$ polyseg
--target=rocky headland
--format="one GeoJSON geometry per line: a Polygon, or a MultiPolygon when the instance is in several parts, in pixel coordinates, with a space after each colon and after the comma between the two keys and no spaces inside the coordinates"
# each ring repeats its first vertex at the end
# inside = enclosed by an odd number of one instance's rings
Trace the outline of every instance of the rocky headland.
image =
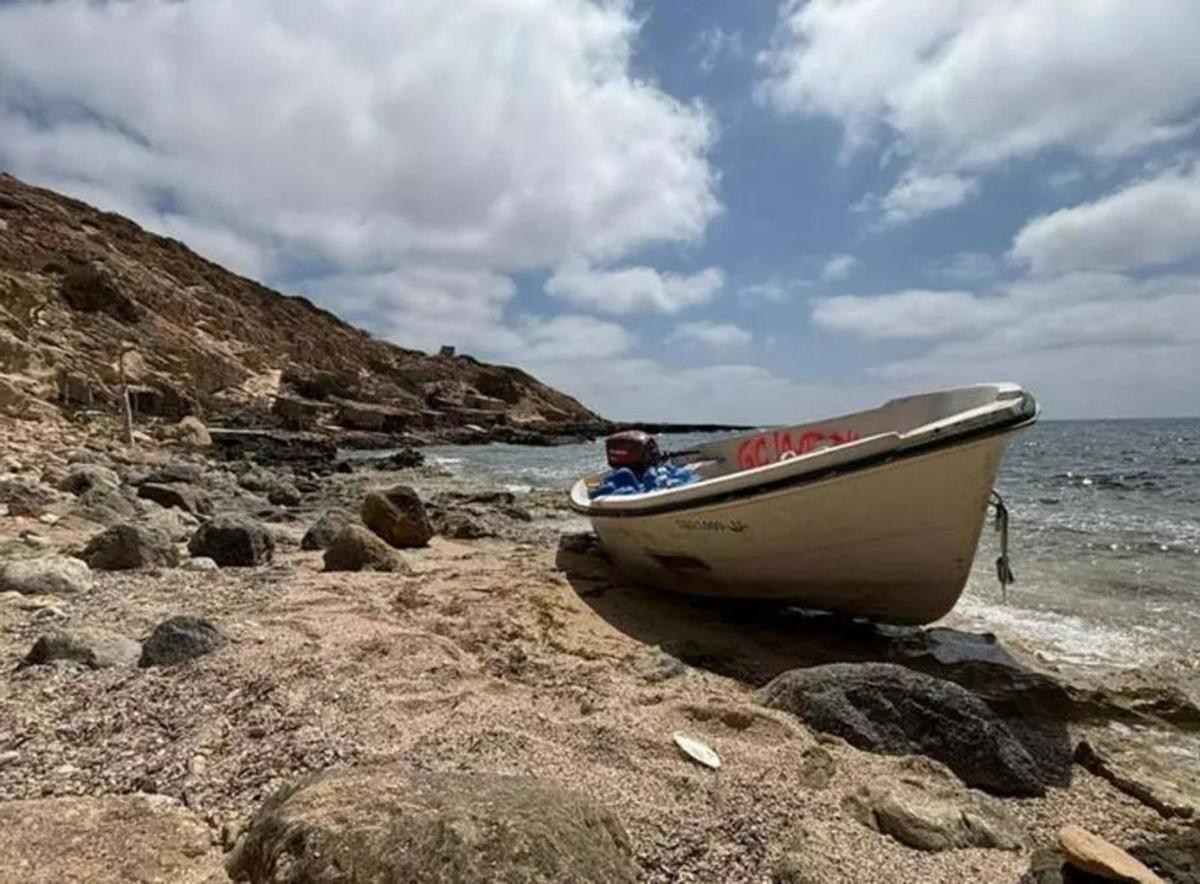
{"type": "Polygon", "coordinates": [[[566,510],[564,495],[482,488],[423,460],[418,443],[435,439],[542,441],[604,424],[582,407],[521,373],[446,354],[432,358],[373,341],[313,307],[225,273],[179,246],[69,200],[0,177],[0,401],[0,849],[0,879],[18,881],[892,881],[1200,881],[1200,664],[1170,660],[1152,670],[1101,671],[1040,659],[1036,649],[952,628],[893,628],[797,611],[672,598],[628,584],[566,510]],[[346,409],[393,415],[376,426],[345,420],[346,409]],[[377,457],[343,458],[346,442],[385,450],[377,457]],[[129,388],[137,406],[131,435],[121,413],[129,388]],[[326,329],[328,337],[294,335],[295,323],[326,329]]]}

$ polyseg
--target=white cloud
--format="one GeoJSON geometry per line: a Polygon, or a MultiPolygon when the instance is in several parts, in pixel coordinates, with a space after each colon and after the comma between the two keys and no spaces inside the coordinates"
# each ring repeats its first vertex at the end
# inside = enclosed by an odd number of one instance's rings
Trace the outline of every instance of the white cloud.
{"type": "Polygon", "coordinates": [[[1129,269],[1168,264],[1200,256],[1200,168],[1187,173],[1173,171],[1148,180],[1137,182],[1093,202],[1057,211],[1031,220],[1018,233],[1013,241],[1012,256],[1029,266],[1036,273],[1057,273],[1079,269],[1129,269]]]}
{"type": "Polygon", "coordinates": [[[723,57],[732,60],[741,59],[743,52],[742,36],[740,32],[725,30],[719,26],[702,30],[689,48],[690,52],[698,56],[697,65],[703,74],[711,73],[723,57]]]}
{"type": "Polygon", "coordinates": [[[536,364],[537,376],[589,404],[601,413],[618,420],[640,420],[696,422],[720,421],[752,425],[787,423],[836,415],[877,404],[887,396],[889,390],[907,390],[903,382],[885,382],[872,379],[856,385],[798,382],[782,378],[761,367],[742,363],[723,363],[693,367],[668,366],[650,359],[627,358],[593,362],[536,364]]]}
{"type": "Polygon", "coordinates": [[[788,300],[795,289],[810,286],[810,281],[798,279],[786,279],[778,277],[771,277],[761,282],[742,286],[738,291],[738,300],[744,305],[749,305],[763,303],[780,303],[788,300]]]}
{"type": "Polygon", "coordinates": [[[120,209],[159,230],[182,230],[202,245],[234,256],[240,267],[268,271],[300,260],[346,270],[384,270],[411,261],[503,271],[556,264],[572,254],[610,260],[654,242],[697,240],[719,207],[707,154],[715,129],[707,109],[678,101],[629,71],[636,26],[628,4],[566,0],[465,0],[450,7],[438,0],[358,0],[349,6],[336,0],[214,0],[202,3],[101,3],[64,1],[0,5],[0,160],[15,175],[76,192],[98,184],[120,209]]]}
{"type": "Polygon", "coordinates": [[[695,343],[716,351],[733,350],[748,346],[753,340],[753,335],[748,331],[732,323],[723,323],[706,320],[678,324],[670,339],[695,343]]]}
{"type": "Polygon", "coordinates": [[[843,332],[870,339],[928,339],[944,337],[981,328],[996,317],[995,304],[964,291],[910,290],[875,296],[841,295],[823,299],[815,305],[812,316],[815,325],[827,330],[843,332]]]}
{"type": "Polygon", "coordinates": [[[937,212],[957,207],[978,193],[979,185],[975,179],[955,174],[926,174],[910,170],[903,175],[883,198],[870,194],[853,207],[857,211],[881,211],[880,224],[885,227],[897,226],[937,212]]]}
{"type": "Polygon", "coordinates": [[[720,291],[724,283],[724,274],[720,269],[711,267],[690,275],[663,273],[643,265],[612,270],[600,270],[575,262],[559,268],[545,285],[546,292],[576,304],[612,314],[626,314],[638,312],[654,312],[673,315],[687,308],[711,301],[720,291]]]}
{"type": "Polygon", "coordinates": [[[935,262],[926,269],[933,275],[961,281],[972,282],[990,279],[1000,275],[1002,267],[995,257],[986,253],[969,251],[956,253],[944,260],[935,262]]]}
{"type": "Polygon", "coordinates": [[[549,360],[580,360],[605,359],[625,354],[633,345],[633,337],[622,325],[588,316],[564,315],[551,318],[532,317],[524,319],[518,326],[518,342],[508,347],[508,357],[536,363],[549,360]]]}
{"type": "Polygon", "coordinates": [[[1014,379],[1023,382],[1056,408],[1058,415],[1175,414],[1196,408],[1191,379],[1200,371],[1200,275],[1176,275],[1140,280],[1118,274],[1077,273],[1019,281],[984,295],[961,291],[896,293],[866,297],[842,296],[817,303],[813,321],[822,327],[869,339],[901,339],[932,342],[930,348],[916,355],[887,361],[871,370],[883,382],[917,388],[986,380],[1014,379]]]}
{"type": "Polygon", "coordinates": [[[470,351],[508,351],[520,345],[521,339],[504,324],[504,310],[516,295],[515,285],[508,278],[491,272],[430,266],[411,265],[399,270],[375,273],[346,273],[330,275],[301,284],[299,290],[342,316],[381,337],[403,346],[432,351],[446,343],[470,351]]]}
{"type": "Polygon", "coordinates": [[[821,279],[825,281],[838,281],[847,278],[856,266],[858,262],[854,256],[847,254],[834,254],[825,263],[821,272],[821,279]]]}
{"type": "Polygon", "coordinates": [[[767,72],[759,94],[782,113],[830,115],[842,124],[852,149],[886,130],[898,138],[900,149],[928,168],[970,171],[1055,147],[1087,156],[1114,156],[1187,133],[1200,93],[1200,55],[1195,48],[1195,34],[1200,32],[1200,4],[1178,0],[1012,0],[1003,3],[992,0],[911,0],[901,3],[890,0],[790,0],[783,6],[771,48],[761,58],[767,72]]]}

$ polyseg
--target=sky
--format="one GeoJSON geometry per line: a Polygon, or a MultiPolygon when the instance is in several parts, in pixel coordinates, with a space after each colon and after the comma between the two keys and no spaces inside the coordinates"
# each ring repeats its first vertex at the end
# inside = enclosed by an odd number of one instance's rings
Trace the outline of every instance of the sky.
{"type": "Polygon", "coordinates": [[[1047,418],[1200,415],[1200,4],[1193,0],[593,0],[203,0],[0,2],[0,169],[131,217],[230,268],[321,304],[380,338],[427,351],[448,343],[479,358],[519,365],[611,418],[786,423],[868,407],[896,395],[984,381],[1016,380],[1038,395],[1047,418]]]}

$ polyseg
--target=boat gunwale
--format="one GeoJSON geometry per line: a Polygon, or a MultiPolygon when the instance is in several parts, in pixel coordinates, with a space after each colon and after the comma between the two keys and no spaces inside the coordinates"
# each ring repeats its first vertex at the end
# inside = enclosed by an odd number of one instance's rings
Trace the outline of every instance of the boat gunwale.
{"type": "Polygon", "coordinates": [[[699,509],[817,482],[924,455],[935,451],[978,441],[989,437],[1010,434],[1036,423],[1041,413],[1035,402],[1033,414],[1022,411],[1003,422],[985,424],[959,433],[935,435],[909,447],[893,448],[883,452],[831,465],[825,468],[775,478],[767,477],[761,482],[731,490],[718,489],[711,495],[681,500],[648,500],[636,508],[601,510],[576,501],[573,488],[569,499],[572,509],[591,518],[636,518],[699,509]]]}

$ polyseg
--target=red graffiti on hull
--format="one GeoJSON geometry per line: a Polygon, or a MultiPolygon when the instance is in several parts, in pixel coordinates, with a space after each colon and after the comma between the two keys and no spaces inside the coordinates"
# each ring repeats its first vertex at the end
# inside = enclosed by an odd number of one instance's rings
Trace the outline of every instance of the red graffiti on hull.
{"type": "Polygon", "coordinates": [[[761,434],[742,443],[738,448],[737,461],[741,469],[748,469],[772,463],[786,457],[806,454],[819,448],[837,446],[861,439],[860,433],[853,429],[825,431],[810,429],[793,431],[777,431],[761,434]]]}

